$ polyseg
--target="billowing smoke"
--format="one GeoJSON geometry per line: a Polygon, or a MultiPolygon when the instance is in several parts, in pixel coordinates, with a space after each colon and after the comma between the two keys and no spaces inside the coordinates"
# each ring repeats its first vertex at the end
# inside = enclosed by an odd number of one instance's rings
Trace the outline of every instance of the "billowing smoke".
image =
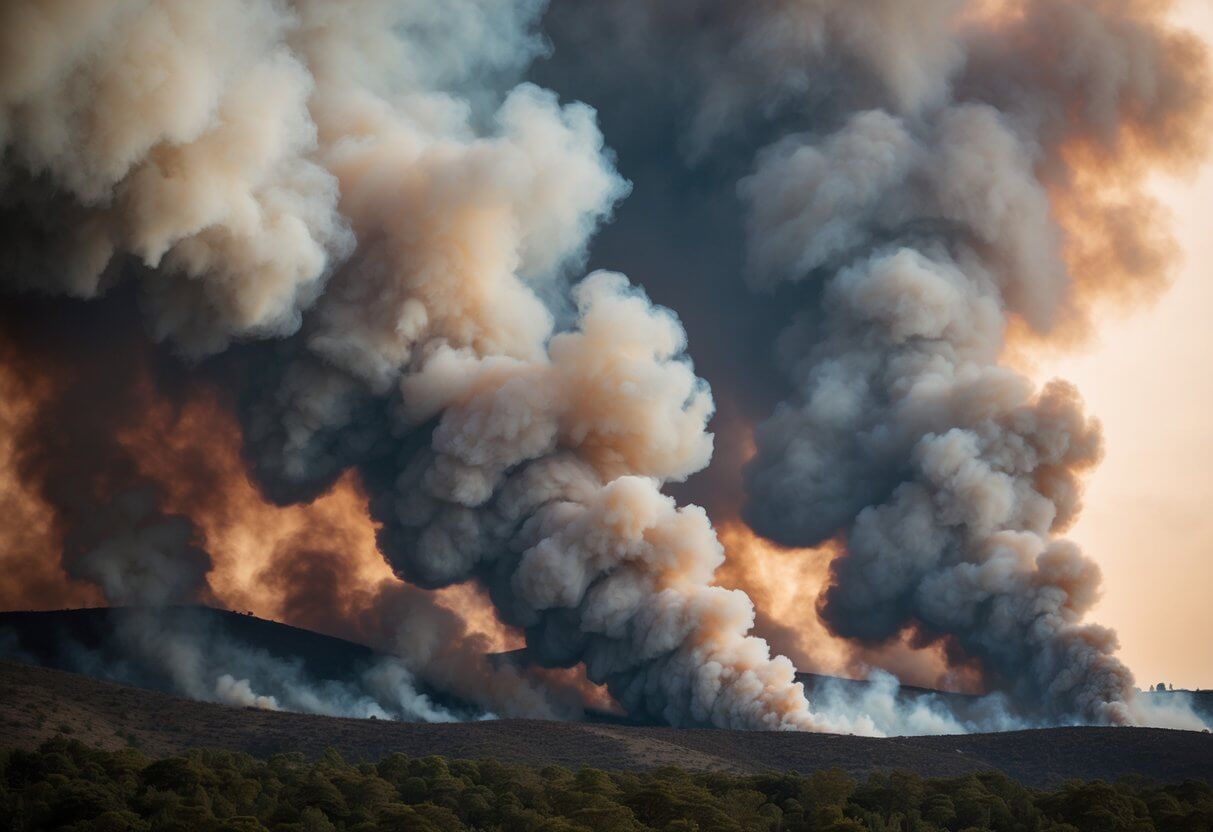
{"type": "Polygon", "coordinates": [[[750,467],[747,518],[757,530],[786,543],[811,546],[841,534],[847,551],[835,561],[820,613],[836,633],[868,642],[885,642],[907,628],[948,640],[983,664],[989,681],[1025,707],[1050,718],[1128,722],[1132,675],[1113,655],[1117,643],[1111,631],[1080,621],[1098,597],[1099,568],[1059,536],[1079,512],[1080,476],[1102,453],[1098,425],[1083,415],[1076,391],[1057,381],[1039,389],[1000,362],[1012,322],[1046,337],[1072,319],[1104,282],[1117,293],[1134,279],[1157,279],[1146,232],[1125,222],[1126,205],[1089,220],[1122,237],[1119,262],[1092,276],[1080,258],[1067,258],[1067,237],[1049,195],[1076,180],[1082,154],[1113,170],[1126,154],[1188,154],[1204,122],[1190,113],[1204,64],[1186,65],[1191,45],[1157,27],[1145,9],[1122,4],[1029,3],[1009,20],[995,20],[996,47],[980,18],[963,44],[974,56],[917,106],[859,111],[818,132],[791,135],[764,149],[738,190],[746,206],[752,286],[766,289],[784,281],[813,281],[820,296],[781,337],[779,352],[796,391],[756,432],[757,454],[750,467]],[[1031,73],[1021,71],[1026,55],[1037,57],[1031,73]]]}
{"type": "MultiPolygon", "coordinates": [[[[479,599],[444,598],[396,581],[375,549],[374,528],[356,486],[345,479],[321,501],[281,509],[264,502],[243,475],[238,428],[201,377],[180,390],[159,375],[177,365],[141,347],[128,307],[106,299],[104,316],[76,303],[57,307],[15,299],[1,316],[5,376],[5,393],[11,414],[4,424],[13,445],[7,452],[15,479],[6,495],[17,510],[2,535],[5,563],[15,567],[5,585],[6,609],[84,604],[147,605],[198,601],[242,609],[369,645],[390,658],[377,671],[336,686],[238,644],[234,638],[200,630],[208,619],[168,628],[151,613],[126,616],[115,637],[128,655],[91,658],[81,652],[69,666],[130,682],[146,683],[148,667],[174,671],[158,684],[196,698],[214,699],[222,674],[271,694],[282,708],[349,715],[379,713],[348,704],[369,696],[382,703],[387,678],[399,678],[401,702],[410,701],[416,679],[488,714],[576,719],[588,701],[573,680],[539,679],[529,670],[494,663],[488,655],[513,646],[469,619],[479,599]],[[293,689],[316,695],[292,695],[281,686],[291,678],[293,689]],[[97,355],[95,344],[106,343],[109,351],[97,355]],[[105,669],[114,660],[124,667],[105,669]]],[[[428,711],[400,707],[378,715],[418,716],[428,711]]]]}
{"type": "MultiPolygon", "coordinates": [[[[213,600],[205,577],[212,565],[198,530],[190,519],[165,508],[161,484],[141,470],[140,453],[123,433],[151,407],[153,370],[138,344],[137,321],[123,315],[81,318],[82,308],[50,310],[46,304],[11,302],[1,314],[0,354],[6,367],[21,369],[7,384],[8,399],[29,411],[8,424],[13,440],[11,463],[19,480],[49,509],[61,552],[59,560],[67,580],[96,586],[104,599],[113,604],[203,602],[213,600]],[[105,352],[95,349],[99,341],[106,344],[105,352]]],[[[202,489],[216,485],[199,468],[179,472],[196,480],[202,489]]],[[[7,546],[26,546],[31,542],[5,539],[7,546]]]]}
{"type": "MultiPolygon", "coordinates": [[[[1140,718],[1128,670],[1114,657],[1115,634],[1081,620],[1098,597],[1099,568],[1060,536],[1079,513],[1082,475],[1102,454],[1098,423],[1083,414],[1076,391],[1059,381],[1039,389],[1004,361],[1013,341],[1081,338],[1096,300],[1138,300],[1166,282],[1175,249],[1143,184],[1150,170],[1187,166],[1202,154],[1208,123],[1208,63],[1198,40],[1167,27],[1165,2],[924,2],[820,3],[687,1],[666,3],[558,4],[552,15],[558,43],[572,40],[585,54],[612,40],[605,59],[566,60],[550,77],[572,70],[577,90],[603,83],[620,113],[674,106],[684,115],[674,132],[690,176],[679,186],[718,194],[734,186],[739,210],[718,209],[714,223],[745,226],[746,282],[756,293],[773,295],[792,315],[767,314],[784,383],[767,386],[781,401],[756,428],[742,515],[755,531],[785,546],[839,549],[817,612],[831,631],[871,651],[906,640],[941,646],[958,666],[978,663],[985,683],[1029,719],[1130,722],[1140,718]],[[630,65],[670,81],[641,104],[618,104],[640,85],[629,74],[612,89],[611,73],[630,65]]],[[[640,168],[656,153],[674,162],[661,137],[637,129],[622,157],[640,168]]],[[[664,297],[681,306],[680,289],[667,287],[664,297]]],[[[794,617],[767,629],[780,637],[794,617]]],[[[729,325],[725,310],[709,337],[729,325]]],[[[681,290],[694,305],[695,287],[681,290]]]]}
{"type": "MultiPolygon", "coordinates": [[[[615,270],[585,270],[591,238],[628,192],[591,109],[524,78],[545,51],[541,0],[120,2],[14,2],[0,8],[0,279],[11,292],[136,299],[153,341],[115,357],[99,337],[82,384],[25,385],[33,410],[28,447],[12,451],[21,477],[52,511],[68,579],[95,585],[115,604],[215,598],[217,559],[201,530],[242,509],[214,495],[247,476],[278,506],[312,505],[341,488],[362,493],[392,577],[341,580],[351,543],[317,526],[287,540],[258,574],[293,620],[365,642],[399,658],[376,682],[413,692],[415,677],[499,715],[575,716],[586,693],[561,673],[577,667],[633,716],[679,724],[881,732],[1005,725],[1001,696],[975,722],[942,715],[931,705],[891,712],[887,684],[869,701],[812,710],[789,662],[751,634],[756,612],[745,593],[713,585],[725,555],[704,510],[667,495],[710,463],[713,398],[692,367],[682,323],[615,270]],[[187,422],[155,415],[210,398],[225,418],[238,418],[243,470],[168,471],[156,463],[146,427],[187,422]],[[433,591],[457,585],[490,598],[498,625],[524,637],[526,662],[487,662],[488,645],[433,591]],[[83,464],[55,436],[90,450],[83,464]]],[[[933,645],[1035,720],[1132,722],[1131,674],[1114,658],[1115,636],[1080,620],[1097,598],[1098,569],[1059,536],[1078,512],[1082,472],[1099,460],[1099,430],[1064,383],[1036,389],[1002,362],[1012,335],[1046,338],[1080,335],[1092,297],[1134,297],[1158,282],[1172,253],[1140,185],[1145,169],[1193,158],[1204,122],[1204,54],[1144,0],[1007,3],[677,0],[663,3],[565,1],[543,18],[579,79],[605,63],[630,94],[669,76],[642,105],[678,112],[681,155],[658,166],[706,165],[730,193],[704,211],[744,243],[749,288],[777,295],[779,382],[762,397],[782,401],[756,431],[744,517],[758,533],[790,546],[839,545],[819,614],[833,633],[872,648],[905,639],[933,645]]],[[[234,667],[198,675],[199,696],[268,707],[304,707],[299,696],[234,667]]],[[[47,367],[61,346],[32,323],[5,363],[47,367]]],[[[394,713],[447,718],[411,695],[394,713]]],[[[643,280],[699,290],[676,268],[643,280]]],[[[729,429],[746,431],[745,408],[732,405],[729,429]]]]}
{"type": "MultiPolygon", "coordinates": [[[[362,469],[384,554],[400,576],[428,588],[479,579],[508,625],[524,628],[531,659],[548,667],[583,664],[627,709],[667,720],[741,727],[810,727],[814,724],[790,663],[747,634],[754,612],[746,596],[709,586],[723,554],[702,509],[679,508],[659,491],[662,482],[684,478],[710,459],[711,398],[686,361],[681,326],[617,275],[593,274],[569,295],[560,283],[583,257],[588,237],[628,188],[611,167],[591,110],[529,84],[509,85],[543,43],[533,33],[538,3],[281,3],[265,1],[193,8],[173,1],[112,5],[19,3],[6,6],[2,105],[6,193],[16,265],[5,278],[19,288],[89,297],[118,282],[136,281],[151,333],[189,356],[205,356],[240,338],[288,336],[275,356],[233,359],[252,380],[241,400],[249,460],[268,494],[285,501],[314,497],[352,464],[362,469]]],[[[139,533],[148,523],[129,509],[119,548],[124,553],[158,552],[168,537],[139,533]]],[[[108,572],[80,573],[104,584],[108,572]]]]}
{"type": "Polygon", "coordinates": [[[148,668],[158,669],[169,689],[198,700],[269,710],[284,710],[333,716],[439,722],[459,721],[470,716],[444,707],[419,690],[416,678],[403,661],[390,656],[369,664],[348,679],[316,679],[299,659],[285,660],[258,648],[251,648],[221,631],[194,609],[165,628],[165,615],[140,608],[123,610],[115,635],[122,647],[122,660],[94,669],[100,675],[131,683],[144,683],[148,668]]]}

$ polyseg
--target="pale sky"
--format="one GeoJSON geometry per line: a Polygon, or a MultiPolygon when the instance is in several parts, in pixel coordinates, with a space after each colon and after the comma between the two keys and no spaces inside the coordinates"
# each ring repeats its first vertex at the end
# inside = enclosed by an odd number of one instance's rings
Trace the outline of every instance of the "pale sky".
{"type": "MultiPolygon", "coordinates": [[[[1102,323],[1096,342],[1073,354],[1046,362],[1037,367],[1041,380],[1057,375],[1077,383],[1092,413],[1103,421],[1107,448],[1104,462],[1088,481],[1084,514],[1070,534],[1104,569],[1104,598],[1091,617],[1119,631],[1122,657],[1135,672],[1140,686],[1163,681],[1182,687],[1213,688],[1213,328],[1213,168],[1207,163],[1198,176],[1185,181],[1161,180],[1153,190],[1174,213],[1173,229],[1184,250],[1185,260],[1171,289],[1150,307],[1102,323]]],[[[1213,46],[1213,0],[1182,0],[1176,16],[1213,46]]]]}

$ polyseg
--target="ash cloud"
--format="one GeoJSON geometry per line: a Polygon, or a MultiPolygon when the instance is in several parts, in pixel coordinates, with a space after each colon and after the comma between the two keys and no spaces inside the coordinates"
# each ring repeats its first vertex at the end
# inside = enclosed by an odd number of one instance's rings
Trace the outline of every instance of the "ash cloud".
{"type": "MultiPolygon", "coordinates": [[[[106,301],[111,316],[96,317],[76,304],[53,309],[45,302],[9,302],[1,315],[0,356],[13,377],[9,394],[28,411],[12,423],[14,433],[11,463],[17,480],[51,511],[51,534],[61,553],[59,560],[66,578],[79,585],[94,585],[108,604],[208,602],[213,599],[205,576],[212,566],[202,535],[190,519],[165,507],[162,485],[141,469],[138,446],[127,433],[153,405],[154,359],[141,345],[134,320],[106,301]]],[[[199,479],[198,488],[215,487],[202,468],[181,472],[199,479]]],[[[8,544],[32,545],[19,539],[8,544]]]]}
{"type": "MultiPolygon", "coordinates": [[[[1081,476],[1102,454],[1098,425],[1083,414],[1076,390],[1058,381],[1039,389],[1000,361],[1013,320],[1048,338],[1103,288],[1071,257],[1051,192],[1078,178],[1081,163],[1066,155],[1076,146],[1115,169],[1126,153],[1181,158],[1190,153],[1204,119],[1204,62],[1182,65],[1191,44],[1160,27],[1145,10],[1034,3],[964,43],[973,57],[950,86],[908,113],[874,109],[848,115],[836,129],[787,137],[763,150],[738,188],[747,212],[751,284],[761,290],[781,281],[815,281],[821,286],[820,303],[783,334],[778,349],[798,391],[755,431],[758,453],[748,469],[750,496],[745,515],[757,530],[785,543],[810,546],[839,535],[847,550],[835,563],[819,612],[835,632],[867,642],[885,642],[907,628],[954,639],[965,654],[981,660],[989,682],[1030,712],[1061,720],[1131,722],[1132,674],[1114,657],[1115,635],[1081,619],[1098,597],[1099,569],[1061,536],[1080,510],[1081,476]],[[1036,73],[1018,73],[1024,52],[1040,55],[1036,73]],[[1059,44],[1080,57],[1058,69],[1059,44]],[[988,39],[1022,49],[988,48],[988,39]],[[1116,71],[1131,56],[1132,74],[1116,71]]],[[[1159,257],[1135,256],[1099,275],[1112,293],[1160,272],[1159,257]]],[[[1126,246],[1149,251],[1140,235],[1126,246]]]]}
{"type": "MultiPolygon", "coordinates": [[[[787,545],[841,544],[818,613],[834,633],[876,650],[898,639],[938,645],[1033,721],[1139,721],[1112,633],[1081,621],[1097,596],[1098,568],[1059,536],[1078,512],[1082,473],[1100,457],[1099,429],[1063,382],[1039,390],[1000,362],[1013,331],[1053,340],[1081,335],[1091,300],[1151,293],[1173,256],[1156,208],[1143,195],[1144,172],[1193,160],[1206,121],[1205,57],[1191,39],[1167,28],[1153,3],[785,2],[558,3],[548,12],[538,0],[387,3],[269,2],[95,4],[11,2],[0,13],[0,206],[9,290],[91,299],[114,291],[134,294],[151,338],[201,366],[181,372],[183,386],[206,384],[240,420],[243,462],[263,495],[281,505],[311,503],[355,471],[396,582],[325,594],[341,549],[298,539],[273,557],[282,602],[300,618],[394,652],[401,672],[441,685],[496,713],[576,716],[576,691],[562,691],[553,670],[579,667],[632,715],[679,725],[876,732],[961,728],[929,709],[897,710],[887,684],[868,702],[812,708],[788,661],[755,636],[751,599],[713,584],[724,554],[705,511],[669,495],[706,495],[709,508],[741,513],[757,532],[787,545]],[[527,658],[547,673],[487,662],[461,620],[427,591],[461,584],[482,587],[502,624],[524,634],[527,658]],[[591,239],[630,191],[591,109],[552,88],[601,104],[640,212],[606,231],[606,258],[623,260],[658,303],[613,269],[588,269],[591,239]],[[709,469],[715,401],[687,355],[706,328],[708,374],[724,404],[724,477],[709,469]],[[677,245],[704,267],[701,286],[662,250],[677,245]],[[742,496],[736,487],[752,424],[759,420],[742,496]],[[694,341],[671,311],[686,305],[694,341]]],[[[22,470],[57,514],[67,574],[99,585],[113,600],[203,598],[213,559],[197,531],[118,440],[79,478],[42,432],[22,470]]],[[[205,693],[267,706],[302,700],[228,668],[205,693]]],[[[108,393],[86,385],[47,398],[69,423],[108,393]]],[[[121,397],[90,443],[141,423],[135,396],[121,397]]],[[[95,384],[140,390],[99,348],[95,384]]],[[[976,725],[1005,725],[1000,696],[976,725]]]]}
{"type": "Polygon", "coordinates": [[[441,603],[433,594],[387,578],[363,504],[348,496],[321,510],[304,505],[289,519],[277,520],[245,480],[239,452],[239,430],[214,396],[215,368],[192,369],[143,343],[130,296],[122,293],[91,306],[14,299],[3,312],[3,367],[12,419],[14,502],[48,507],[51,523],[41,540],[5,529],[5,556],[18,566],[6,586],[9,608],[70,605],[81,601],[126,607],[197,602],[261,610],[265,615],[372,646],[391,659],[343,691],[315,692],[319,683],[298,666],[256,670],[261,651],[241,647],[235,639],[182,626],[164,634],[154,614],[133,615],[117,634],[126,654],[96,657],[81,649],[74,667],[137,683],[162,664],[175,672],[159,686],[196,698],[237,697],[249,683],[256,696],[273,697],[278,708],[323,713],[421,718],[430,711],[400,707],[385,713],[348,704],[368,696],[381,703],[395,678],[405,705],[419,683],[450,693],[480,714],[568,719],[581,717],[584,699],[574,685],[543,682],[524,670],[496,666],[487,655],[496,648],[468,628],[464,611],[441,603]],[[247,588],[237,575],[255,567],[261,572],[247,588]],[[381,569],[368,576],[368,556],[380,562],[381,569]],[[278,682],[290,678],[297,695],[289,695],[278,682]],[[230,548],[252,534],[257,543],[230,548]],[[217,685],[220,675],[232,675],[231,685],[217,685]],[[106,662],[126,669],[105,671],[106,662]]]}
{"type": "MultiPolygon", "coordinates": [[[[782,381],[764,380],[761,396],[776,401],[754,429],[742,516],[759,533],[789,547],[840,546],[817,612],[830,629],[868,651],[904,640],[942,644],[957,664],[979,663],[987,688],[1002,692],[1021,720],[1131,722],[1143,719],[1111,631],[1081,621],[1098,596],[1098,566],[1061,537],[1080,509],[1081,477],[1102,454],[1098,423],[1083,413],[1076,391],[1059,381],[1038,389],[1002,361],[1013,337],[1067,342],[1088,330],[1096,303],[1141,301],[1164,286],[1176,253],[1160,209],[1143,189],[1149,171],[1189,168],[1202,154],[1208,123],[1209,65],[1198,40],[1167,25],[1165,3],[752,3],[744,8],[710,0],[671,3],[563,4],[548,17],[556,41],[577,44],[544,78],[564,76],[591,101],[599,84],[609,136],[622,136],[622,169],[633,176],[638,198],[650,187],[673,191],[658,178],[630,174],[682,159],[683,179],[711,192],[721,208],[709,222],[705,245],[744,228],[745,263],[731,277],[777,303],[764,313],[770,361],[782,370],[782,381]],[[620,124],[656,102],[680,113],[660,136],[620,124]],[[635,67],[670,82],[636,103],[635,67]]],[[[719,396],[752,383],[746,363],[724,358],[702,365],[719,396]]],[[[732,491],[709,479],[698,482],[725,515],[738,507],[732,491]]],[[[724,338],[733,316],[721,308],[712,324],[691,332],[692,340],[724,338]]],[[[667,304],[696,303],[695,289],[660,283],[653,289],[667,304]]],[[[615,232],[615,256],[640,234],[624,207],[615,232]]],[[[649,284],[643,261],[627,266],[649,284]]]]}
{"type": "MultiPolygon", "coordinates": [[[[248,338],[287,337],[280,350],[261,350],[273,371],[247,380],[240,410],[248,419],[245,454],[268,495],[285,502],[323,493],[343,469],[358,467],[380,530],[380,549],[399,575],[426,587],[481,581],[507,624],[523,628],[534,658],[548,666],[580,665],[630,709],[678,724],[781,728],[816,726],[790,663],[747,634],[754,616],[747,597],[709,586],[722,552],[702,509],[677,507],[659,488],[708,464],[712,399],[684,356],[685,337],[676,320],[614,274],[594,274],[569,291],[565,277],[583,261],[589,236],[628,188],[612,167],[591,109],[516,79],[543,44],[534,32],[538,3],[226,3],[203,10],[165,1],[137,7],[21,3],[5,7],[9,63],[1,102],[9,214],[20,219],[10,286],[90,298],[114,283],[135,283],[150,333],[186,356],[206,356],[248,338]]],[[[232,674],[229,694],[269,695],[232,674]]],[[[236,356],[233,365],[255,368],[258,359],[236,356]]]]}

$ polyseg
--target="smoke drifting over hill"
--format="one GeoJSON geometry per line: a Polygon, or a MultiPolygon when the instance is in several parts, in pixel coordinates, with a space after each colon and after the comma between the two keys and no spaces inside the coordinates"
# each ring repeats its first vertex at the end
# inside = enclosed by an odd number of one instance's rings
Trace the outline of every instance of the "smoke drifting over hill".
{"type": "MultiPolygon", "coordinates": [[[[1191,38],[1168,28],[1159,2],[755,2],[418,2],[68,2],[8,4],[0,13],[0,279],[11,302],[3,332],[6,489],[41,532],[4,540],[24,582],[5,602],[97,597],[114,604],[203,601],[256,606],[399,656],[401,672],[500,715],[572,716],[606,692],[634,718],[723,727],[888,732],[1039,722],[1147,722],[1109,631],[1081,621],[1098,592],[1098,567],[1059,536],[1078,512],[1082,473],[1100,458],[1099,429],[1064,382],[1037,389],[1002,362],[1012,339],[1079,337],[1095,298],[1138,298],[1164,281],[1172,247],[1142,184],[1150,170],[1194,162],[1207,121],[1206,58],[1191,38]],[[754,532],[791,547],[837,546],[819,616],[834,636],[875,661],[892,641],[934,645],[947,663],[996,694],[978,725],[920,712],[892,716],[887,701],[811,706],[786,659],[755,634],[751,598],[715,583],[726,556],[705,510],[669,495],[701,493],[717,520],[734,520],[740,474],[691,479],[712,461],[714,397],[691,363],[681,321],[616,270],[585,270],[602,227],[608,249],[634,258],[636,279],[674,309],[738,324],[719,330],[707,374],[726,403],[724,459],[737,464],[752,435],[742,516],[754,532]],[[646,171],[685,180],[649,218],[680,215],[668,228],[625,220],[630,185],[615,168],[613,123],[657,114],[619,134],[622,169],[648,152],[634,199],[651,208],[646,171]],[[698,281],[676,258],[706,236],[737,243],[747,261],[698,281]],[[753,322],[779,335],[769,352],[739,342],[753,322]],[[487,653],[525,644],[526,664],[489,661],[487,653]]],[[[248,679],[229,673],[213,683],[229,698],[260,699],[248,679]]]]}

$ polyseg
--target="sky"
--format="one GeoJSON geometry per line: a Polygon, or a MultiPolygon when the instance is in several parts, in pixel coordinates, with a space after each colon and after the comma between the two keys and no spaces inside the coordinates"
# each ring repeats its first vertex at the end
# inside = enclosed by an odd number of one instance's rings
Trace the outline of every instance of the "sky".
{"type": "MultiPolygon", "coordinates": [[[[1107,456],[1088,481],[1084,513],[1069,534],[1104,568],[1104,596],[1090,618],[1116,628],[1122,643],[1121,656],[1135,672],[1139,686],[1167,682],[1179,687],[1213,688],[1213,464],[1213,334],[1207,314],[1213,303],[1213,167],[1207,162],[1196,177],[1157,180],[1153,190],[1173,213],[1172,227],[1185,255],[1171,288],[1149,308],[1137,307],[1126,316],[1107,316],[1093,342],[1064,356],[1039,360],[1035,374],[1042,380],[1057,376],[1073,381],[1104,426],[1107,456]]],[[[1176,16],[1213,46],[1213,1],[1186,0],[1177,6],[1176,16]]]]}

